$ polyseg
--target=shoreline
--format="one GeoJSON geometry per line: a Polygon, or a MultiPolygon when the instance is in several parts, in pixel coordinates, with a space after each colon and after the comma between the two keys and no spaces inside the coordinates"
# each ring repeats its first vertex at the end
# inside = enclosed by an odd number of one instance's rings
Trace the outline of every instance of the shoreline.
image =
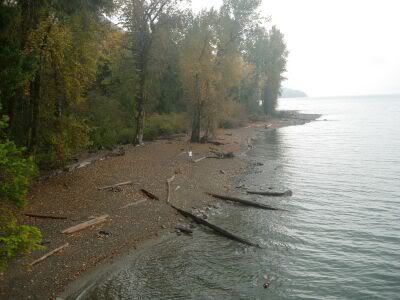
{"type": "Polygon", "coordinates": [[[186,209],[203,208],[217,201],[206,195],[207,191],[226,192],[235,190],[233,179],[242,173],[248,163],[237,155],[252,146],[251,142],[260,133],[287,126],[302,125],[317,119],[321,116],[290,112],[282,114],[280,118],[252,124],[245,128],[218,130],[216,140],[224,144],[217,146],[209,144],[191,144],[184,140],[161,140],[138,147],[124,146],[125,155],[96,161],[84,167],[65,173],[35,183],[29,196],[28,205],[20,214],[20,223],[38,226],[42,231],[44,240],[50,242],[43,251],[37,251],[29,257],[11,262],[9,270],[0,276],[0,296],[5,296],[11,299],[53,299],[64,291],[83,282],[90,274],[111,266],[124,256],[174,231],[175,225],[184,219],[165,202],[167,193],[166,180],[174,174],[176,178],[172,184],[172,204],[186,209]],[[109,213],[110,218],[104,223],[71,235],[60,234],[61,230],[88,220],[91,216],[97,216],[109,213]],[[192,150],[195,159],[205,156],[213,149],[223,152],[235,152],[235,159],[206,159],[197,163],[189,162],[186,151],[192,150]],[[50,257],[29,270],[26,265],[35,259],[67,242],[71,244],[61,252],[50,257]],[[29,212],[66,215],[69,219],[61,220],[36,219],[22,215],[29,212]],[[99,191],[97,187],[123,182],[131,179],[133,184],[114,191],[99,191]],[[159,196],[160,201],[149,199],[139,191],[144,188],[159,196]],[[110,233],[105,236],[99,232],[110,233]]]}

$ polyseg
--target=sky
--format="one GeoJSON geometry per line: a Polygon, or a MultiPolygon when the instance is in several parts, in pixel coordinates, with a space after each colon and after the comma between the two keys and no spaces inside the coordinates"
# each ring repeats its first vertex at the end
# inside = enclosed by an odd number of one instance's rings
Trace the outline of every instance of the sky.
{"type": "MultiPolygon", "coordinates": [[[[261,13],[272,18],[270,25],[277,25],[285,35],[289,53],[286,77],[289,79],[282,85],[288,87],[302,90],[310,96],[329,96],[379,94],[400,94],[400,0],[263,0],[261,7],[261,13]]],[[[192,6],[194,10],[212,6],[219,7],[222,1],[214,0],[192,0],[192,6]]]]}

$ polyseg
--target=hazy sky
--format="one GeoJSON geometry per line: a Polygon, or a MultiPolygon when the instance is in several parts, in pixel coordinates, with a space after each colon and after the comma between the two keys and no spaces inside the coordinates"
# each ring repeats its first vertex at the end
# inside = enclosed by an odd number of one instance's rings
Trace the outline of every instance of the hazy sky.
{"type": "MultiPolygon", "coordinates": [[[[288,71],[286,75],[289,79],[283,84],[288,87],[300,89],[312,96],[323,96],[400,93],[400,0],[263,0],[262,13],[272,17],[271,24],[275,24],[282,30],[285,35],[289,51],[288,71]]],[[[222,1],[214,0],[192,0],[193,9],[198,9],[205,6],[213,6],[218,7],[222,1]]]]}

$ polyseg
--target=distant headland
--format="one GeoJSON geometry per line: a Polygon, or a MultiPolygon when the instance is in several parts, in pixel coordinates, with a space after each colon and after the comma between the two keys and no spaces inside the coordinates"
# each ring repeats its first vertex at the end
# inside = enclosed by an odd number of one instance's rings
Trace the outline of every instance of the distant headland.
{"type": "Polygon", "coordinates": [[[283,87],[281,90],[281,98],[292,98],[303,97],[307,97],[307,94],[305,92],[298,90],[296,90],[288,88],[283,87]]]}

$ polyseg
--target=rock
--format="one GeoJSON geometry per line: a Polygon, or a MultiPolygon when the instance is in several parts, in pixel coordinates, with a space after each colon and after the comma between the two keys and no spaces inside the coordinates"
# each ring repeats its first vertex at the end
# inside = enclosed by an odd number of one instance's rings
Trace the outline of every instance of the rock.
{"type": "Polygon", "coordinates": [[[111,236],[111,232],[103,230],[100,230],[98,233],[99,237],[100,236],[108,237],[111,236]]]}
{"type": "Polygon", "coordinates": [[[192,234],[193,232],[193,231],[188,225],[178,224],[175,226],[175,230],[176,229],[181,232],[187,234],[192,234]]]}
{"type": "Polygon", "coordinates": [[[115,186],[117,187],[113,187],[112,186],[111,191],[116,193],[118,192],[121,192],[122,190],[123,189],[119,186],[115,186]]]}

